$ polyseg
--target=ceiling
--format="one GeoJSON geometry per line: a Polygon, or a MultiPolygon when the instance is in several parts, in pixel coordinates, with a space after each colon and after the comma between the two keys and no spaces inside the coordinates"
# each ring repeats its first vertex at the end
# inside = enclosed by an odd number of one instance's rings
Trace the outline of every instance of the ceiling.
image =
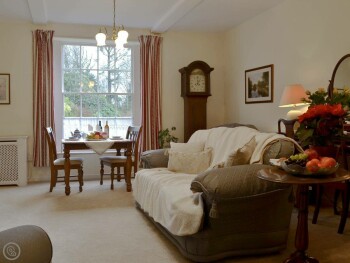
{"type": "MultiPolygon", "coordinates": [[[[168,30],[185,31],[218,32],[226,31],[248,19],[253,17],[277,5],[286,0],[116,0],[116,25],[123,24],[125,28],[130,28],[149,29],[153,32],[161,33],[168,30]]],[[[0,22],[28,22],[36,24],[64,23],[73,24],[104,26],[113,26],[113,0],[0,0],[0,22]]]]}

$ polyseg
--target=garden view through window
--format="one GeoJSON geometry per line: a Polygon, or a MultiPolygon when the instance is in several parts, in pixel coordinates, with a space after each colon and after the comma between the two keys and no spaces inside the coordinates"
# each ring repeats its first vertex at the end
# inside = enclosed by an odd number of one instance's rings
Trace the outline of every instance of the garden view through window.
{"type": "Polygon", "coordinates": [[[110,136],[120,135],[125,136],[127,127],[132,124],[134,98],[132,49],[128,48],[124,48],[118,49],[113,46],[108,46],[100,47],[89,45],[82,45],[66,44],[62,46],[62,76],[63,122],[63,138],[69,137],[71,132],[77,129],[86,133],[92,132],[100,120],[103,128],[107,121],[110,128],[110,136]]]}

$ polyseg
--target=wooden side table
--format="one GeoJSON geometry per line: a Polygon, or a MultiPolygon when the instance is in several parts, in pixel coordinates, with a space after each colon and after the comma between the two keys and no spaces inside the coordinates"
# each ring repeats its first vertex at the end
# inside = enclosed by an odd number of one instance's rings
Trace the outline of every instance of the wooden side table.
{"type": "Polygon", "coordinates": [[[285,260],[285,263],[318,263],[319,261],[315,258],[311,257],[307,255],[308,243],[309,243],[308,236],[308,191],[309,185],[315,184],[319,184],[343,181],[350,179],[350,175],[349,171],[339,168],[336,173],[331,175],[317,178],[313,177],[301,177],[292,175],[288,173],[283,170],[276,167],[272,167],[270,168],[266,168],[261,170],[257,173],[257,177],[261,179],[277,183],[294,184],[298,186],[297,190],[297,194],[299,198],[298,205],[298,222],[296,231],[295,242],[295,246],[296,250],[289,258],[285,260]]]}

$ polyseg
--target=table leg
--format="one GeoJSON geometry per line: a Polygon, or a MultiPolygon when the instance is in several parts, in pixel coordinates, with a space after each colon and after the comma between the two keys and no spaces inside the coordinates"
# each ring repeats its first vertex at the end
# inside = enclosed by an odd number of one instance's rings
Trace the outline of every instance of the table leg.
{"type": "Polygon", "coordinates": [[[131,148],[131,144],[127,149],[125,153],[125,154],[127,157],[127,162],[126,166],[125,177],[127,192],[131,192],[132,190],[131,177],[132,165],[131,148]]]}
{"type": "Polygon", "coordinates": [[[307,184],[298,186],[299,203],[298,206],[298,221],[295,239],[295,246],[296,250],[284,263],[317,263],[320,262],[316,259],[308,256],[306,252],[308,248],[308,241],[309,243],[308,236],[308,190],[309,186],[307,184]]]}
{"type": "Polygon", "coordinates": [[[65,157],[64,167],[65,179],[64,177],[65,183],[65,193],[66,195],[70,195],[70,179],[69,181],[70,175],[70,150],[65,147],[64,150],[64,159],[65,157]]]}

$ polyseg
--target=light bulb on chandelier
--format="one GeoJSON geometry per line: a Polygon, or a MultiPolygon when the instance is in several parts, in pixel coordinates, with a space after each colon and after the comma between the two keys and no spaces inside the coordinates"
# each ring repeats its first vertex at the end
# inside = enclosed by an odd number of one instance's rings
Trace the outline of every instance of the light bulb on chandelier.
{"type": "MultiPolygon", "coordinates": [[[[123,26],[116,28],[115,23],[115,10],[116,0],[114,0],[114,11],[112,35],[111,35],[110,39],[114,41],[117,48],[123,48],[125,43],[127,43],[128,35],[129,35],[127,31],[125,30],[123,26]]],[[[105,33],[102,32],[102,28],[100,28],[100,32],[96,34],[95,38],[97,43],[97,46],[105,46],[106,44],[106,39],[109,38],[107,34],[107,30],[108,29],[104,28],[105,33]]]]}

